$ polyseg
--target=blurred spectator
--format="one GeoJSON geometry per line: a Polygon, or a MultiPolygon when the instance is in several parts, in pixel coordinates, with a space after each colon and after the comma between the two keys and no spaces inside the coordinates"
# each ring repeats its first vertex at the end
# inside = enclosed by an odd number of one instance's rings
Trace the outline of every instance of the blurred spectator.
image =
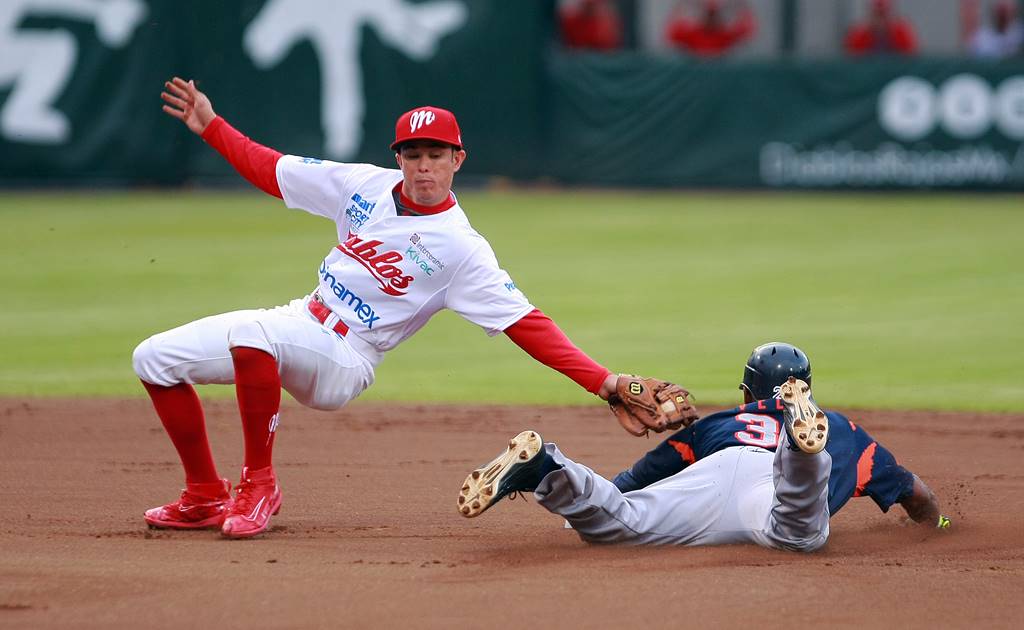
{"type": "Polygon", "coordinates": [[[979,3],[975,0],[964,4],[964,21],[969,34],[967,41],[969,52],[976,57],[1000,59],[1014,56],[1021,53],[1024,46],[1024,26],[1018,16],[1015,3],[1008,0],[1001,0],[992,5],[991,22],[978,26],[979,3]]]}
{"type": "Polygon", "coordinates": [[[720,0],[702,0],[696,19],[686,15],[686,0],[681,0],[670,14],[666,32],[667,39],[677,47],[695,55],[709,57],[721,55],[756,32],[756,19],[752,10],[746,0],[740,0],[731,20],[726,20],[725,11],[720,0]]]}
{"type": "Polygon", "coordinates": [[[622,24],[617,10],[611,0],[573,0],[562,5],[558,12],[564,45],[573,48],[604,50],[618,49],[622,44],[622,24]]]}
{"type": "Polygon", "coordinates": [[[854,55],[877,54],[894,54],[913,55],[917,49],[916,35],[912,26],[907,20],[895,14],[891,0],[871,0],[868,19],[862,23],[853,25],[847,33],[845,44],[847,52],[854,55]]]}

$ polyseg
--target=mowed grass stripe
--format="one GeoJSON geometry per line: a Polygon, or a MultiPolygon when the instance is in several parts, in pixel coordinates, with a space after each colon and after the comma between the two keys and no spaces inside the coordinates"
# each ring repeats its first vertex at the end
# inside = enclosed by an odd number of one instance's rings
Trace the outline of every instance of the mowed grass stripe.
{"type": "MultiPolygon", "coordinates": [[[[816,397],[828,406],[1016,410],[1024,399],[1024,388],[1015,377],[1014,352],[1022,346],[1024,259],[1018,241],[1024,227],[1019,197],[955,195],[696,194],[698,193],[564,192],[465,192],[459,197],[476,227],[490,239],[501,262],[534,303],[554,318],[584,350],[612,369],[678,379],[706,403],[733,403],[744,357],[755,344],[772,339],[790,340],[808,351],[814,363],[816,397]]],[[[0,314],[0,336],[6,360],[0,367],[0,395],[142,395],[129,363],[132,348],[149,334],[219,311],[277,305],[312,289],[321,257],[337,242],[333,224],[254,193],[4,194],[0,199],[0,274],[5,298],[0,314]]],[[[575,404],[595,400],[567,379],[534,362],[503,336],[493,339],[451,313],[442,313],[414,338],[387,356],[366,399],[383,400],[575,404]]],[[[208,387],[205,395],[232,395],[229,387],[208,387]]]]}

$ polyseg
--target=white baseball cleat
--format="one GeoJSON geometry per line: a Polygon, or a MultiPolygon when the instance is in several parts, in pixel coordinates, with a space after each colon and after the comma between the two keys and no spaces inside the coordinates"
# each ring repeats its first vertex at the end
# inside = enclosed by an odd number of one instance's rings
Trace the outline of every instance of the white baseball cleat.
{"type": "Polygon", "coordinates": [[[787,430],[792,444],[805,453],[815,454],[824,449],[828,439],[829,424],[827,416],[816,404],[812,398],[809,385],[805,382],[790,376],[786,382],[781,385],[779,390],[780,400],[784,407],[784,416],[787,430]]]}
{"type": "Polygon", "coordinates": [[[541,470],[546,458],[541,437],[537,432],[528,430],[522,432],[510,440],[506,449],[491,462],[475,470],[466,478],[458,497],[458,510],[464,517],[471,518],[477,516],[488,509],[506,495],[518,492],[533,491],[541,481],[541,470]]]}

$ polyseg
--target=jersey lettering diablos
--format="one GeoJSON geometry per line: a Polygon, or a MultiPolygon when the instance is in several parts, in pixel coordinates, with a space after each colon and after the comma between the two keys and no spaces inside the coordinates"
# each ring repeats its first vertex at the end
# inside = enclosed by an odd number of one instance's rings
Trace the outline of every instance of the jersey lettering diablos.
{"type": "Polygon", "coordinates": [[[318,268],[318,292],[326,304],[350,329],[348,335],[355,335],[380,353],[391,350],[422,327],[437,311],[447,308],[483,328],[490,335],[498,334],[534,308],[499,264],[487,240],[473,229],[459,203],[441,213],[417,216],[398,216],[392,189],[403,179],[402,171],[363,164],[347,164],[286,155],[277,162],[277,179],[287,206],[331,219],[336,223],[339,244],[328,253],[318,268]]]}
{"type": "MultiPolygon", "coordinates": [[[[642,488],[679,472],[692,463],[726,448],[740,446],[754,446],[774,451],[778,445],[781,432],[785,430],[782,406],[778,400],[764,400],[710,415],[671,436],[614,479],[615,485],[624,492],[642,488]]],[[[870,496],[883,512],[897,502],[910,495],[913,489],[913,475],[897,463],[893,455],[864,430],[839,413],[826,411],[829,421],[829,434],[826,450],[833,460],[828,486],[829,513],[833,516],[851,497],[870,496]]]]}

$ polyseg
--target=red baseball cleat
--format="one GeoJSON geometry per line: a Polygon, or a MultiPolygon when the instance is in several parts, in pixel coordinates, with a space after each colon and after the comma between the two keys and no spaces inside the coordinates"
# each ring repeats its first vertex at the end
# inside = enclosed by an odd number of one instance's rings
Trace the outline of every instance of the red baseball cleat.
{"type": "Polygon", "coordinates": [[[272,467],[251,471],[247,468],[243,468],[241,480],[236,489],[236,494],[233,505],[229,509],[222,526],[222,535],[229,538],[246,538],[255,536],[269,529],[270,517],[278,513],[282,502],[282,496],[272,467]]]}
{"type": "Polygon", "coordinates": [[[145,521],[154,528],[195,529],[221,527],[232,503],[230,492],[231,485],[226,479],[222,479],[222,494],[216,498],[196,494],[187,489],[183,490],[178,501],[148,510],[144,514],[145,521]]]}

